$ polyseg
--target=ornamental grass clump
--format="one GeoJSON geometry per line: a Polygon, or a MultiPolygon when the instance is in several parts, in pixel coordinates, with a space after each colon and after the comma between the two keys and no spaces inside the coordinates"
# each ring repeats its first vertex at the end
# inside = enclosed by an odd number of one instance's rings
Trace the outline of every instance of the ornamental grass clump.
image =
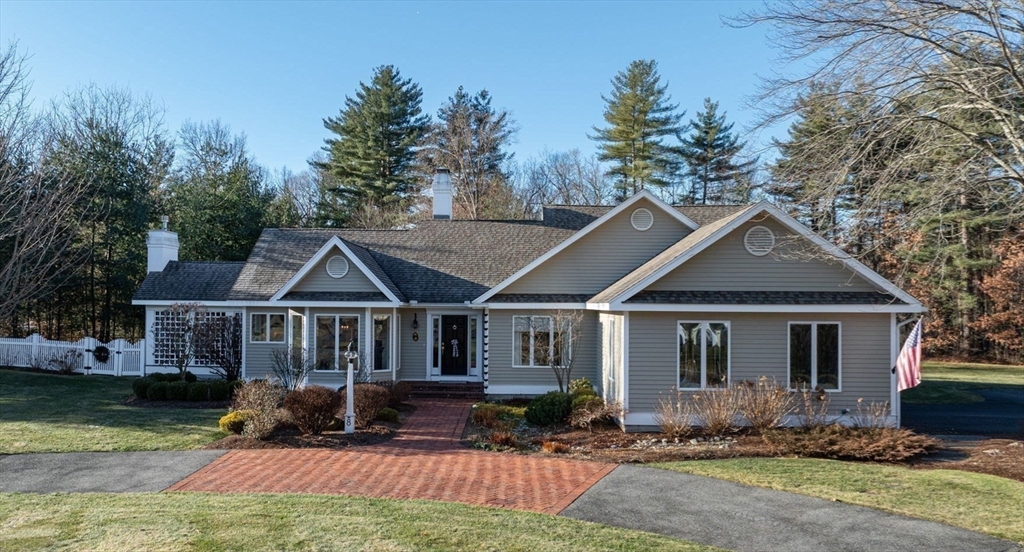
{"type": "Polygon", "coordinates": [[[693,394],[693,414],[698,425],[702,426],[705,432],[710,435],[719,435],[737,428],[736,420],[740,413],[740,395],[736,387],[717,388],[701,390],[693,394]]]}
{"type": "Polygon", "coordinates": [[[313,385],[291,391],[284,398],[284,408],[290,413],[297,428],[304,434],[320,435],[333,423],[342,403],[341,396],[337,391],[321,386],[313,385]]]}
{"type": "Polygon", "coordinates": [[[245,436],[263,440],[270,436],[276,428],[278,423],[278,407],[281,399],[283,388],[267,380],[254,380],[243,384],[237,389],[234,395],[232,410],[253,410],[253,416],[245,422],[242,434],[245,436]]]}
{"type": "Polygon", "coordinates": [[[813,428],[822,427],[826,425],[828,421],[829,397],[827,393],[820,386],[814,390],[805,390],[800,393],[799,406],[802,414],[801,419],[801,426],[808,429],[813,428]]]}
{"type": "Polygon", "coordinates": [[[755,382],[745,382],[736,388],[739,395],[739,411],[753,429],[760,433],[766,430],[781,426],[786,416],[792,413],[795,407],[794,396],[776,382],[774,378],[769,381],[767,377],[762,377],[755,382]]]}
{"type": "Polygon", "coordinates": [[[863,398],[858,398],[856,413],[850,418],[854,427],[863,428],[881,428],[890,426],[888,417],[890,410],[888,400],[880,403],[873,401],[869,403],[865,404],[863,398]]]}

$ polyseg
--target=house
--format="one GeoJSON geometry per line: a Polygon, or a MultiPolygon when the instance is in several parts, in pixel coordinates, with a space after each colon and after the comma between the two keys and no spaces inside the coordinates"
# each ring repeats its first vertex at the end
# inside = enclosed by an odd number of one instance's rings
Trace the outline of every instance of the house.
{"type": "MultiPolygon", "coordinates": [[[[549,322],[553,312],[583,312],[572,377],[589,377],[606,399],[619,401],[627,411],[621,423],[627,430],[653,426],[656,406],[673,389],[711,388],[766,376],[795,389],[821,387],[830,395],[831,415],[841,416],[856,408],[858,399],[892,404],[892,422],[898,423],[899,409],[892,368],[898,349],[898,319],[926,310],[920,302],[769,203],[740,206],[670,206],[645,190],[616,206],[545,206],[540,221],[490,221],[451,220],[451,180],[443,169],[433,178],[434,218],[400,230],[324,229],[265,229],[245,263],[177,261],[177,235],[166,228],[149,232],[149,273],[133,300],[145,308],[149,333],[170,322],[166,308],[174,302],[203,302],[211,312],[240,315],[244,334],[244,378],[269,376],[273,350],[302,349],[317,363],[307,383],[339,387],[344,382],[344,354],[350,343],[372,379],[481,383],[489,396],[538,395],[557,387],[544,350],[558,329],[549,322]]],[[[146,353],[147,371],[168,370],[168,360],[151,338],[146,353]]]]}

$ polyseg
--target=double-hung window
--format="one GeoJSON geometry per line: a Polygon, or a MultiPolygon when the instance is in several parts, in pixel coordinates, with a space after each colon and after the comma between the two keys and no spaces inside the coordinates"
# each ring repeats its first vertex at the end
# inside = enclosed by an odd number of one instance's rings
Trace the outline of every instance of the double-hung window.
{"type": "Polygon", "coordinates": [[[250,321],[250,342],[259,343],[285,343],[285,314],[252,313],[250,321]]]}
{"type": "Polygon", "coordinates": [[[793,390],[808,390],[820,388],[829,391],[839,391],[841,370],[841,325],[836,322],[789,322],[789,387],[793,390]]]}
{"type": "Polygon", "coordinates": [[[513,366],[518,367],[536,367],[563,366],[571,359],[571,324],[562,324],[560,328],[556,328],[551,316],[513,316],[513,366]]]}
{"type": "Polygon", "coordinates": [[[678,353],[678,389],[726,388],[729,383],[730,341],[729,321],[679,321],[677,327],[678,353]]]}

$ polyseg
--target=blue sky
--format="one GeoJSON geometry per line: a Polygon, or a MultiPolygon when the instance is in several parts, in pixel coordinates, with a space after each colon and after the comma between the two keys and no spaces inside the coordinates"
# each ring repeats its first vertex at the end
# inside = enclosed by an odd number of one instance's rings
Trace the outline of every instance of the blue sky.
{"type": "Polygon", "coordinates": [[[603,94],[609,94],[611,78],[635,59],[656,59],[673,99],[693,117],[707,95],[717,100],[740,129],[755,117],[743,100],[757,89],[757,75],[768,75],[774,55],[765,41],[763,28],[737,29],[726,27],[720,19],[759,2],[494,2],[420,3],[222,2],[0,2],[0,42],[17,41],[21,52],[28,54],[37,108],[70,88],[90,83],[124,86],[139,94],[148,94],[165,108],[165,125],[175,133],[183,121],[219,119],[248,136],[249,147],[261,163],[275,170],[285,166],[299,172],[327,135],[321,119],[337,114],[345,99],[378,65],[393,64],[424,89],[423,109],[432,115],[460,84],[470,90],[489,89],[496,105],[512,111],[521,128],[514,150],[521,161],[546,149],[595,151],[587,135],[593,125],[602,124],[603,94]]]}

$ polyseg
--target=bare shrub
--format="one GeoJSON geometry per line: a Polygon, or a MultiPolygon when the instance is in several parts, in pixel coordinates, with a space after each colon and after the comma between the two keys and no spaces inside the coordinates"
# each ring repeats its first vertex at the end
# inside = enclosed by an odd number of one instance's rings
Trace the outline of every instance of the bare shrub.
{"type": "Polygon", "coordinates": [[[668,437],[675,439],[690,434],[693,429],[693,406],[686,393],[673,388],[672,397],[661,397],[655,411],[654,420],[668,437]]]}
{"type": "Polygon", "coordinates": [[[761,377],[755,382],[745,382],[737,388],[740,405],[740,413],[747,421],[753,429],[759,432],[781,426],[784,418],[794,410],[795,404],[794,396],[776,382],[774,378],[770,381],[765,377],[761,377]]]}
{"type": "Polygon", "coordinates": [[[356,420],[356,425],[362,427],[367,427],[374,421],[382,409],[386,408],[390,404],[391,398],[391,394],[388,389],[379,385],[367,383],[354,384],[354,408],[356,420]]]}
{"type": "Polygon", "coordinates": [[[818,388],[813,391],[807,390],[801,392],[800,406],[802,411],[801,426],[805,428],[812,428],[825,426],[827,422],[827,414],[829,406],[829,395],[822,389],[818,388]]]}
{"type": "Polygon", "coordinates": [[[809,457],[884,462],[898,462],[907,460],[935,450],[938,442],[927,436],[919,435],[907,429],[887,428],[854,428],[844,427],[838,424],[802,429],[787,429],[769,430],[764,435],[765,440],[779,453],[809,457]]]}
{"type": "Polygon", "coordinates": [[[337,391],[321,386],[309,386],[289,392],[286,396],[283,407],[290,413],[296,426],[302,433],[318,435],[324,432],[333,422],[341,406],[341,396],[337,391]]]}
{"type": "Polygon", "coordinates": [[[568,444],[555,441],[544,441],[541,445],[541,449],[545,452],[551,454],[565,454],[570,452],[571,448],[568,444]]]}
{"type": "Polygon", "coordinates": [[[315,367],[309,356],[301,349],[289,347],[284,349],[276,349],[271,352],[271,369],[275,379],[285,390],[290,391],[297,389],[305,380],[315,367]]]}
{"type": "Polygon", "coordinates": [[[252,416],[246,421],[242,432],[244,436],[262,439],[269,437],[276,427],[278,422],[278,415],[277,411],[281,398],[283,389],[274,383],[267,380],[256,380],[245,383],[235,391],[231,411],[244,410],[253,411],[252,416]]]}
{"type": "Polygon", "coordinates": [[[389,406],[395,408],[406,402],[411,394],[412,390],[412,384],[407,381],[384,381],[376,383],[389,391],[391,397],[389,406]]]}
{"type": "Polygon", "coordinates": [[[865,405],[863,398],[858,398],[857,403],[856,414],[850,417],[854,427],[863,428],[881,428],[889,426],[888,415],[890,410],[888,401],[878,403],[873,401],[865,405]]]}
{"type": "Polygon", "coordinates": [[[48,364],[59,373],[65,375],[71,375],[77,371],[83,355],[81,351],[73,350],[67,350],[56,353],[48,359],[48,364]]]}
{"type": "Polygon", "coordinates": [[[482,404],[476,406],[473,410],[471,416],[471,421],[475,424],[487,428],[492,429],[496,427],[501,423],[499,419],[500,408],[496,405],[488,404],[482,404]]]}
{"type": "Polygon", "coordinates": [[[736,387],[702,390],[694,393],[692,406],[694,415],[698,424],[702,426],[705,432],[712,435],[719,435],[736,428],[736,420],[740,412],[740,393],[736,387]]]}
{"type": "Polygon", "coordinates": [[[599,397],[592,397],[577,408],[574,408],[569,418],[570,424],[574,427],[585,428],[592,432],[593,424],[601,422],[609,421],[614,418],[622,415],[623,409],[621,404],[613,401],[608,403],[599,397]]]}

